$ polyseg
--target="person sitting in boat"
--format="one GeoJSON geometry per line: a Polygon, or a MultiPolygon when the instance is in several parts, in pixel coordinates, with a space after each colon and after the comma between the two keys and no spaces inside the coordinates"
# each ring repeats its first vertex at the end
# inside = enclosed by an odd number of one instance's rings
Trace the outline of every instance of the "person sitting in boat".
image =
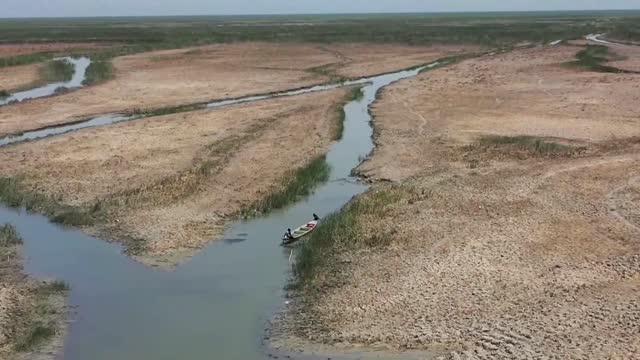
{"type": "Polygon", "coordinates": [[[314,213],[313,215],[313,219],[316,221],[318,221],[321,219],[318,217],[319,216],[314,213]]]}
{"type": "Polygon", "coordinates": [[[288,228],[287,231],[284,236],[289,240],[293,240],[293,236],[290,228],[288,228]]]}

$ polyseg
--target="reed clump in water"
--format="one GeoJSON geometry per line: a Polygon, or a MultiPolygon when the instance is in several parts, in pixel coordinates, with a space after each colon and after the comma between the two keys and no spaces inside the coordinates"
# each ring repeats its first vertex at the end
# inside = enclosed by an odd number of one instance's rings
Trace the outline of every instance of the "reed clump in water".
{"type": "Polygon", "coordinates": [[[40,73],[40,77],[42,82],[63,82],[71,80],[75,71],[74,65],[66,59],[60,60],[53,60],[48,62],[45,66],[41,68],[40,73]]]}
{"type": "Polygon", "coordinates": [[[22,242],[22,238],[18,233],[14,225],[8,223],[0,226],[0,247],[4,247],[21,244],[22,242]]]}
{"type": "Polygon", "coordinates": [[[92,62],[88,67],[86,71],[85,79],[82,85],[93,85],[109,80],[113,78],[113,65],[110,58],[99,58],[92,61],[92,62]]]}

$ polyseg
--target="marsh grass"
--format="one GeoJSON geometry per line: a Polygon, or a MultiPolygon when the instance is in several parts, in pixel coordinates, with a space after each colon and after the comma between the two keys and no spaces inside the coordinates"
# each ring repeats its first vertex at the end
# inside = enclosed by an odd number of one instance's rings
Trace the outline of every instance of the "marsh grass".
{"type": "Polygon", "coordinates": [[[22,206],[29,211],[36,211],[45,214],[53,221],[62,224],[72,226],[90,226],[101,220],[102,214],[95,211],[96,207],[86,208],[71,206],[63,204],[48,196],[26,190],[21,186],[19,178],[5,177],[0,177],[0,201],[8,206],[17,208],[22,206]]]}
{"type": "Polygon", "coordinates": [[[196,103],[194,104],[188,104],[175,106],[171,106],[154,109],[145,110],[139,109],[135,109],[130,115],[145,117],[149,117],[166,115],[184,112],[194,111],[199,110],[206,109],[206,103],[196,103]]]}
{"type": "Polygon", "coordinates": [[[480,138],[473,144],[465,147],[465,151],[477,151],[494,153],[495,155],[515,157],[523,159],[534,157],[569,157],[584,152],[586,147],[577,147],[561,144],[556,142],[548,141],[542,138],[531,136],[508,136],[488,135],[480,138]]]}
{"type": "Polygon", "coordinates": [[[66,291],[70,290],[69,284],[64,281],[60,280],[54,280],[54,281],[43,283],[38,289],[39,294],[48,295],[54,293],[66,292],[66,291]]]}
{"type": "Polygon", "coordinates": [[[47,62],[45,66],[41,67],[40,72],[40,82],[62,82],[71,80],[73,76],[75,70],[74,65],[70,62],[66,60],[54,60],[47,62]]]}
{"type": "Polygon", "coordinates": [[[114,75],[113,72],[113,65],[110,58],[106,57],[99,58],[93,59],[92,58],[92,62],[89,66],[86,71],[86,76],[83,85],[94,85],[112,79],[114,75]]]}
{"type": "Polygon", "coordinates": [[[245,216],[250,216],[256,214],[263,214],[277,209],[281,209],[300,200],[312,194],[315,188],[324,182],[328,181],[331,169],[326,160],[326,156],[322,155],[312,160],[305,166],[292,171],[285,177],[285,181],[279,189],[242,211],[245,216]]]}
{"type": "MultiPolygon", "coordinates": [[[[356,198],[340,210],[323,218],[317,228],[308,238],[302,242],[296,253],[296,260],[293,266],[294,278],[290,286],[294,289],[300,289],[308,285],[312,285],[317,278],[323,281],[340,281],[340,274],[344,273],[344,263],[340,261],[339,257],[361,249],[384,249],[393,243],[397,238],[397,229],[383,225],[367,226],[363,224],[378,224],[380,219],[384,219],[395,205],[404,201],[411,202],[424,198],[423,194],[415,191],[412,187],[404,185],[390,185],[380,189],[370,191],[356,198]],[[332,276],[322,276],[330,272],[332,276]]],[[[321,286],[322,284],[315,283],[314,285],[321,286]]]]}
{"type": "Polygon", "coordinates": [[[0,226],[0,247],[7,247],[20,244],[22,243],[22,239],[16,229],[14,225],[8,223],[0,226]]]}
{"type": "Polygon", "coordinates": [[[49,60],[56,56],[56,52],[41,52],[39,53],[27,54],[5,57],[0,57],[0,68],[5,67],[23,65],[31,64],[35,63],[42,62],[49,60]]]}
{"type": "Polygon", "coordinates": [[[56,330],[53,324],[36,321],[28,323],[26,328],[22,330],[20,336],[14,346],[14,349],[19,352],[25,352],[31,350],[56,335],[56,330]]]}
{"type": "Polygon", "coordinates": [[[49,340],[57,334],[60,324],[58,319],[60,315],[55,298],[57,296],[64,296],[66,292],[70,289],[69,285],[63,281],[55,280],[57,281],[43,282],[36,286],[32,287],[31,294],[33,299],[33,303],[21,317],[18,322],[13,324],[13,338],[14,349],[18,352],[24,352],[36,349],[41,345],[49,340]]]}
{"type": "Polygon", "coordinates": [[[577,67],[591,71],[607,73],[635,73],[637,72],[624,70],[601,64],[610,60],[619,58],[619,56],[611,52],[608,46],[602,45],[587,45],[587,47],[576,54],[577,60],[565,64],[571,67],[577,67]]]}

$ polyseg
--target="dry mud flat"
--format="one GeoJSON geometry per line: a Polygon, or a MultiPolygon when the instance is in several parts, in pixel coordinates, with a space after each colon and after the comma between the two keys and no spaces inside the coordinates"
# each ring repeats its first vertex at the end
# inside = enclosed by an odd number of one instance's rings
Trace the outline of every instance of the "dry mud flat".
{"type": "Polygon", "coordinates": [[[187,49],[159,51],[121,57],[114,59],[114,79],[102,84],[59,96],[18,104],[0,109],[0,135],[9,134],[86,118],[98,114],[156,108],[208,101],[214,99],[233,98],[252,94],[265,93],[307,86],[336,80],[342,77],[354,77],[387,72],[432,61],[440,57],[478,48],[474,47],[415,47],[388,45],[353,45],[325,46],[310,44],[281,44],[243,43],[214,45],[187,49]]]}
{"type": "Polygon", "coordinates": [[[0,90],[12,91],[16,89],[20,89],[34,83],[40,79],[40,64],[33,64],[29,65],[25,65],[0,68],[0,90]]]}
{"type": "Polygon", "coordinates": [[[106,222],[89,226],[89,230],[124,242],[140,259],[149,264],[174,263],[195,252],[211,240],[222,234],[227,221],[237,218],[238,213],[280,188],[291,175],[292,170],[301,167],[327,151],[335,136],[339,115],[337,109],[344,101],[348,89],[339,89],[330,91],[232,106],[213,110],[199,111],[155,117],[98,128],[88,129],[60,136],[0,149],[1,176],[19,178],[25,192],[45,194],[59,203],[106,214],[106,222]]]}
{"type": "Polygon", "coordinates": [[[301,350],[319,343],[349,349],[422,350],[422,358],[457,359],[605,358],[628,359],[640,357],[640,212],[640,128],[639,75],[590,73],[562,66],[579,50],[570,46],[521,50],[496,56],[473,59],[451,67],[428,72],[388,87],[374,109],[378,148],[360,170],[373,179],[390,179],[394,184],[378,184],[357,202],[376,206],[355,206],[360,245],[382,234],[389,234],[387,245],[349,247],[320,269],[275,328],[282,335],[278,342],[301,350]]]}

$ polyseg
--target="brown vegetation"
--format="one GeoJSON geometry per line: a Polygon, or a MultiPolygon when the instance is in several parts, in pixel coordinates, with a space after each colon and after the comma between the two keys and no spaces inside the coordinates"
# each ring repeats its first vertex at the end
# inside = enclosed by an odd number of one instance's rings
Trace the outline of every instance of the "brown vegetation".
{"type": "Polygon", "coordinates": [[[545,356],[563,358],[634,358],[640,355],[640,310],[637,300],[640,293],[639,218],[640,165],[638,75],[592,73],[560,66],[576,55],[573,46],[523,50],[471,60],[391,85],[374,108],[378,148],[360,170],[370,178],[394,180],[393,185],[378,184],[347,209],[357,231],[331,249],[337,254],[320,266],[299,290],[286,319],[276,325],[290,344],[324,343],[346,348],[422,350],[421,358],[458,359],[527,359],[545,356]],[[362,206],[384,199],[384,206],[362,206]],[[386,242],[377,241],[381,233],[387,236],[386,242]]]}
{"type": "Polygon", "coordinates": [[[91,219],[81,221],[91,229],[126,243],[129,250],[150,264],[164,260],[173,263],[196,251],[209,241],[221,234],[227,221],[236,218],[245,209],[280,188],[292,169],[300,167],[325,152],[335,137],[338,115],[337,109],[348,92],[346,88],[332,91],[266,101],[217,109],[169,115],[85,130],[38,141],[0,149],[1,176],[19,179],[21,191],[46,195],[55,202],[90,212],[91,219]]]}
{"type": "Polygon", "coordinates": [[[281,44],[244,43],[213,45],[196,48],[159,51],[121,57],[114,59],[115,78],[111,81],[57,97],[41,99],[0,109],[0,135],[14,133],[85,118],[98,114],[149,109],[277,91],[339,80],[346,76],[353,77],[386,72],[431,61],[449,54],[458,52],[466,47],[415,47],[388,45],[359,45],[321,46],[309,44],[281,44]]]}

